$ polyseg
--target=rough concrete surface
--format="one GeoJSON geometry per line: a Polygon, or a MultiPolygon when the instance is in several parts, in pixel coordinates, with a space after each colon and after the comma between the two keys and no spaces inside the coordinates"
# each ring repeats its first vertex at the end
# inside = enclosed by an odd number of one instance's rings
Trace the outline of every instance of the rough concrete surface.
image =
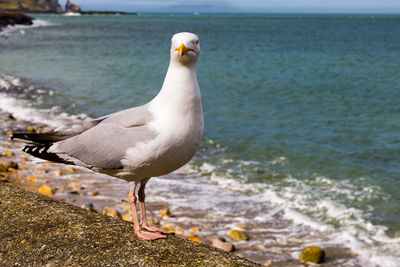
{"type": "Polygon", "coordinates": [[[138,239],[133,233],[133,224],[128,222],[85,210],[53,198],[31,192],[0,182],[0,266],[260,266],[257,264],[212,247],[172,236],[162,240],[146,241],[138,239]]]}

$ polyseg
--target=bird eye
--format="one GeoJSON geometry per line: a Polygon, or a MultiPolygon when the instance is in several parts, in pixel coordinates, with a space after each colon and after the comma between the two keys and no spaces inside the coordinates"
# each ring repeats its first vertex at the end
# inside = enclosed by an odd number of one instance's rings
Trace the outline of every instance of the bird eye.
{"type": "Polygon", "coordinates": [[[196,40],[196,45],[200,44],[199,43],[199,40],[196,40]]]}

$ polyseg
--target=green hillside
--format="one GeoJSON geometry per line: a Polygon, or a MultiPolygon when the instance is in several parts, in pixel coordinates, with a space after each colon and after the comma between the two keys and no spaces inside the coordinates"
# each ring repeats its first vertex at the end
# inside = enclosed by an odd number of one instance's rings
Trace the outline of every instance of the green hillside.
{"type": "MultiPolygon", "coordinates": [[[[0,10],[19,10],[19,5],[17,0],[1,0],[0,3],[0,10]]],[[[24,1],[25,2],[33,2],[32,0],[24,1]]]]}
{"type": "Polygon", "coordinates": [[[0,0],[0,11],[16,11],[23,12],[44,13],[58,13],[63,12],[63,11],[57,0],[0,0]]]}

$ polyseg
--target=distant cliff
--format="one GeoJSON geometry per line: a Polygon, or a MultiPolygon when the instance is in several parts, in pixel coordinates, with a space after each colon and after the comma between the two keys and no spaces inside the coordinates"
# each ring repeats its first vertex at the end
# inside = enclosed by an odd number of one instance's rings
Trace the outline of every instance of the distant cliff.
{"type": "Polygon", "coordinates": [[[16,11],[20,12],[41,13],[59,13],[63,12],[63,10],[58,2],[58,0],[0,0],[0,11],[16,11]]]}
{"type": "Polygon", "coordinates": [[[81,10],[79,5],[73,3],[68,0],[67,1],[65,7],[65,12],[80,12],[81,10]]]}

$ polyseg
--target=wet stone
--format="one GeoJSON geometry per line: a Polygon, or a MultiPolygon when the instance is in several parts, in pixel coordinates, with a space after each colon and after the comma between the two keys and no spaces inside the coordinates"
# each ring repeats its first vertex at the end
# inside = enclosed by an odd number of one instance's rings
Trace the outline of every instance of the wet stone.
{"type": "Polygon", "coordinates": [[[102,214],[112,217],[117,218],[122,218],[121,214],[116,210],[114,209],[104,208],[102,212],[102,214]]]}
{"type": "Polygon", "coordinates": [[[132,212],[131,211],[130,203],[129,202],[125,200],[121,200],[121,204],[123,212],[128,213],[132,212]]]}
{"type": "Polygon", "coordinates": [[[316,246],[309,246],[305,248],[302,251],[300,258],[300,260],[305,261],[303,262],[321,263],[324,261],[325,255],[325,251],[322,249],[316,246]]]}
{"type": "Polygon", "coordinates": [[[80,184],[76,183],[72,183],[68,185],[67,188],[71,190],[78,190],[82,189],[82,186],[80,184]]]}
{"type": "Polygon", "coordinates": [[[200,232],[200,229],[195,227],[194,227],[190,229],[192,232],[200,232]]]}
{"type": "Polygon", "coordinates": [[[151,226],[159,226],[160,222],[157,220],[153,218],[148,218],[148,224],[151,226]]]}
{"type": "Polygon", "coordinates": [[[229,238],[233,240],[234,241],[245,241],[249,240],[249,237],[246,232],[239,230],[231,230],[228,234],[229,238]]]}
{"type": "Polygon", "coordinates": [[[165,223],[162,227],[162,229],[167,230],[165,231],[175,232],[180,228],[176,225],[172,223],[165,223]]]}
{"type": "Polygon", "coordinates": [[[215,237],[213,238],[212,239],[212,246],[216,247],[217,248],[221,249],[225,251],[230,252],[234,250],[234,247],[232,243],[228,242],[226,242],[224,238],[220,237],[215,237]]]}
{"type": "Polygon", "coordinates": [[[98,191],[94,191],[89,194],[92,196],[98,196],[99,194],[99,192],[98,191]]]}
{"type": "Polygon", "coordinates": [[[42,194],[47,195],[53,195],[55,191],[56,190],[52,187],[48,185],[43,185],[39,188],[39,192],[42,194]]]}
{"type": "Polygon", "coordinates": [[[192,237],[188,239],[192,241],[194,242],[201,243],[200,239],[197,237],[192,237]]]}
{"type": "Polygon", "coordinates": [[[170,208],[165,208],[167,209],[162,210],[160,214],[160,217],[165,217],[163,216],[170,217],[174,217],[174,214],[168,209],[170,208]]]}
{"type": "Polygon", "coordinates": [[[98,212],[94,209],[94,205],[91,203],[87,203],[89,204],[82,205],[81,207],[86,210],[92,212],[98,212]]]}
{"type": "Polygon", "coordinates": [[[19,170],[19,166],[16,162],[12,161],[9,161],[11,162],[4,162],[0,163],[0,172],[13,171],[17,170],[18,168],[19,170]]]}
{"type": "Polygon", "coordinates": [[[131,214],[129,213],[125,214],[122,216],[122,219],[126,221],[133,222],[133,218],[131,214]]]}
{"type": "Polygon", "coordinates": [[[0,155],[4,157],[13,157],[15,155],[11,150],[7,149],[5,149],[0,155]]]}

